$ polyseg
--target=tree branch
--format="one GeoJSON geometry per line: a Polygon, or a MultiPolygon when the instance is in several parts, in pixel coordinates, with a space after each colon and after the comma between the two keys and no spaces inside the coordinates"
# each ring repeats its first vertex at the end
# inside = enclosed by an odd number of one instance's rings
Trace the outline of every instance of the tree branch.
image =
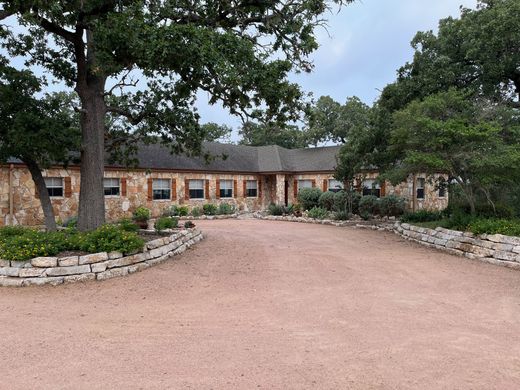
{"type": "Polygon", "coordinates": [[[140,123],[145,117],[145,113],[141,113],[137,115],[135,115],[128,111],[119,107],[111,106],[107,106],[105,111],[121,116],[126,117],[132,125],[136,125],[140,123]]]}

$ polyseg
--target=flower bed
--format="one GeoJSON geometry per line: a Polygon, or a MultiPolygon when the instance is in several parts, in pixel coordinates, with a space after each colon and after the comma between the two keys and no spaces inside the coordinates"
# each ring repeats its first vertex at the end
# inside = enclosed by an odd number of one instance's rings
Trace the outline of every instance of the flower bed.
{"type": "Polygon", "coordinates": [[[182,253],[188,248],[203,239],[202,233],[196,228],[179,230],[170,235],[147,242],[141,251],[125,254],[115,251],[63,257],[46,256],[33,258],[27,261],[5,260],[0,259],[0,286],[24,286],[50,284],[54,285],[95,279],[102,280],[125,275],[142,270],[166,260],[175,255],[182,253]]]}

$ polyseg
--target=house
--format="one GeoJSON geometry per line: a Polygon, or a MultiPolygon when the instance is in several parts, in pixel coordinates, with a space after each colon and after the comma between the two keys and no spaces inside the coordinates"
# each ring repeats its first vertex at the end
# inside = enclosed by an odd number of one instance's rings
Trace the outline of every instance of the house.
{"type": "MultiPolygon", "coordinates": [[[[235,205],[239,210],[252,211],[265,209],[270,203],[283,204],[295,203],[298,191],[307,187],[318,187],[324,191],[339,191],[344,185],[333,178],[339,146],[289,150],[278,146],[262,146],[258,147],[213,143],[204,143],[204,151],[215,157],[207,161],[202,157],[189,157],[185,155],[172,155],[167,147],[160,145],[146,145],[141,147],[137,155],[137,168],[128,168],[115,164],[106,164],[104,179],[107,220],[116,220],[123,217],[129,217],[136,207],[143,206],[150,208],[154,217],[173,204],[187,205],[191,207],[209,203],[227,202],[235,205]]],[[[43,224],[43,215],[30,173],[20,161],[12,160],[9,164],[0,166],[0,225],[15,224],[34,225],[43,224]]],[[[388,183],[378,184],[376,170],[361,173],[355,186],[365,194],[380,196],[394,194],[407,197],[409,209],[442,209],[447,206],[447,194],[434,183],[442,174],[432,180],[424,175],[410,176],[407,181],[394,187],[388,183]]],[[[43,172],[57,218],[64,220],[77,214],[79,197],[80,175],[79,166],[70,166],[66,169],[55,167],[43,172]]]]}

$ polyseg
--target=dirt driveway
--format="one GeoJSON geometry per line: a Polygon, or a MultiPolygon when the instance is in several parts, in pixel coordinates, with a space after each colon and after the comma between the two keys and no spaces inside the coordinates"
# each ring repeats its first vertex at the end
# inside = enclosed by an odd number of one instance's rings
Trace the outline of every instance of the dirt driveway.
{"type": "Polygon", "coordinates": [[[207,239],[177,259],[125,278],[63,286],[0,289],[0,389],[112,389],[236,389],[520,389],[520,272],[451,256],[408,243],[389,233],[323,226],[250,220],[200,222],[207,239]]]}

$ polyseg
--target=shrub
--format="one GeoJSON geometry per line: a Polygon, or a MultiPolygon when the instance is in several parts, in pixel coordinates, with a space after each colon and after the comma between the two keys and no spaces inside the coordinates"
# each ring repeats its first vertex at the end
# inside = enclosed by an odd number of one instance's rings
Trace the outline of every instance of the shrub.
{"type": "Polygon", "coordinates": [[[178,216],[182,216],[180,217],[187,216],[189,213],[189,208],[186,206],[180,206],[176,208],[178,209],[177,210],[178,216]]]}
{"type": "Polygon", "coordinates": [[[178,216],[178,209],[177,205],[171,205],[170,207],[163,210],[162,215],[162,216],[167,217],[178,216]]]}
{"type": "Polygon", "coordinates": [[[93,253],[100,252],[107,252],[116,251],[124,253],[129,253],[143,248],[144,244],[144,240],[135,233],[124,231],[119,226],[111,224],[106,224],[91,232],[79,235],[79,249],[82,250],[93,253]]]}
{"type": "Polygon", "coordinates": [[[332,211],[334,207],[335,192],[327,191],[322,193],[319,199],[319,206],[329,211],[332,211]]]}
{"type": "Polygon", "coordinates": [[[319,201],[322,191],[318,188],[302,188],[298,193],[297,198],[299,202],[304,210],[309,210],[315,207],[319,207],[319,201]]]}
{"type": "Polygon", "coordinates": [[[349,220],[350,218],[350,214],[347,212],[349,211],[337,211],[333,213],[333,218],[336,220],[349,220]]]}
{"type": "Polygon", "coordinates": [[[406,200],[404,198],[394,195],[390,195],[383,197],[380,201],[380,209],[381,215],[388,216],[398,216],[402,215],[405,211],[406,204],[406,200]]]}
{"type": "Polygon", "coordinates": [[[401,220],[403,222],[427,222],[440,220],[443,216],[443,212],[437,211],[419,210],[415,212],[406,212],[402,215],[401,220]]]}
{"type": "Polygon", "coordinates": [[[129,232],[136,232],[139,230],[139,226],[134,223],[131,219],[127,218],[120,219],[117,223],[122,230],[129,232]]]}
{"type": "Polygon", "coordinates": [[[133,213],[133,220],[140,222],[148,221],[150,218],[151,214],[150,210],[145,207],[141,206],[140,205],[133,213]]]}
{"type": "Polygon", "coordinates": [[[202,209],[199,207],[193,207],[191,211],[191,215],[194,217],[200,217],[203,213],[202,209]]]}
{"type": "Polygon", "coordinates": [[[195,227],[195,224],[191,221],[187,221],[184,223],[184,227],[187,228],[191,228],[195,227]]]}
{"type": "Polygon", "coordinates": [[[514,236],[520,236],[520,220],[506,219],[488,219],[481,218],[471,221],[468,226],[468,229],[475,234],[500,234],[514,236]]]}
{"type": "Polygon", "coordinates": [[[178,225],[178,220],[177,218],[167,217],[163,217],[165,216],[158,218],[155,223],[154,226],[157,232],[162,232],[163,230],[176,228],[178,225]]]}
{"type": "Polygon", "coordinates": [[[284,214],[284,210],[283,206],[278,205],[274,204],[270,204],[268,207],[268,213],[271,215],[276,216],[280,216],[284,214]]]}
{"type": "Polygon", "coordinates": [[[228,203],[221,203],[218,207],[218,214],[223,215],[229,215],[234,213],[235,211],[235,206],[228,203]]]}
{"type": "Polygon", "coordinates": [[[204,204],[203,207],[203,213],[206,215],[216,215],[217,213],[218,208],[216,205],[212,204],[204,204]]]}
{"type": "Polygon", "coordinates": [[[78,218],[77,216],[73,216],[65,220],[65,222],[61,225],[64,227],[71,228],[75,228],[77,225],[78,218]]]}
{"type": "Polygon", "coordinates": [[[370,215],[374,215],[379,214],[380,202],[379,198],[373,195],[367,195],[369,196],[364,196],[360,198],[359,205],[359,212],[362,217],[367,214],[370,215]]]}
{"type": "MultiPolygon", "coordinates": [[[[337,212],[348,212],[349,196],[349,192],[345,191],[340,191],[334,194],[334,204],[333,209],[337,212]]],[[[359,193],[351,191],[350,193],[352,204],[352,214],[359,214],[359,201],[361,197],[359,193]]]]}
{"type": "Polygon", "coordinates": [[[312,209],[308,211],[308,215],[310,218],[319,219],[324,219],[328,217],[329,216],[329,212],[325,209],[320,207],[313,207],[312,209]]]}

